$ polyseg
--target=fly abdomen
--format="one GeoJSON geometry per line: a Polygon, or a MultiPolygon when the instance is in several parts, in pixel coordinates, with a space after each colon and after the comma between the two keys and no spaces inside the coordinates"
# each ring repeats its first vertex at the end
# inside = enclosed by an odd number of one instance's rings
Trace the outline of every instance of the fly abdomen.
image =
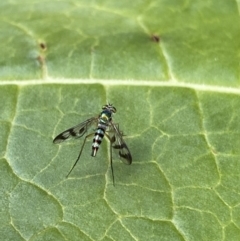
{"type": "Polygon", "coordinates": [[[105,129],[102,125],[100,128],[99,126],[97,130],[96,130],[92,145],[92,151],[91,156],[95,157],[97,153],[98,150],[104,136],[105,132],[106,127],[105,129]]]}

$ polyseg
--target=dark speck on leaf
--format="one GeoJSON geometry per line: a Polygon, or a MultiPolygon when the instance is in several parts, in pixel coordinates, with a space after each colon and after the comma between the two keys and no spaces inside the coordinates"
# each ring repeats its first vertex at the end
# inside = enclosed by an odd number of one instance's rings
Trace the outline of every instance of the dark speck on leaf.
{"type": "Polygon", "coordinates": [[[40,43],[39,45],[42,50],[46,50],[47,47],[45,43],[40,43]]]}
{"type": "Polygon", "coordinates": [[[160,42],[160,37],[157,35],[152,35],[151,37],[152,41],[156,42],[156,43],[160,42]]]}

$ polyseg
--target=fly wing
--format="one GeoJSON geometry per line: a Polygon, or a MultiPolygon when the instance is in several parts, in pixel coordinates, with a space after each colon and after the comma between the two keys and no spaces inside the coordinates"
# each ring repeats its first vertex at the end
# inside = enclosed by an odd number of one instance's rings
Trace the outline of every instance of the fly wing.
{"type": "Polygon", "coordinates": [[[97,123],[98,118],[97,117],[93,117],[93,118],[88,119],[85,121],[79,124],[64,131],[58,135],[54,138],[53,143],[57,144],[67,140],[70,139],[75,138],[79,138],[81,137],[88,131],[89,127],[95,123],[97,123]]]}
{"type": "Polygon", "coordinates": [[[119,150],[119,155],[124,163],[130,165],[132,162],[132,157],[130,151],[127,146],[124,140],[123,139],[123,131],[122,133],[119,129],[119,126],[111,122],[110,125],[110,129],[108,134],[110,137],[110,142],[112,143],[112,147],[115,149],[119,150]]]}

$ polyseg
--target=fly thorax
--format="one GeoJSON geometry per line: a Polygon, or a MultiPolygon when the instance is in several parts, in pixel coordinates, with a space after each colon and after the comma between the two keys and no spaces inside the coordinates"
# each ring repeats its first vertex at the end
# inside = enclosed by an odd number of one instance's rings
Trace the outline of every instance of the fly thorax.
{"type": "Polygon", "coordinates": [[[109,111],[107,110],[103,110],[105,111],[102,111],[99,118],[101,123],[104,124],[108,125],[109,121],[110,122],[112,118],[112,113],[109,111]]]}

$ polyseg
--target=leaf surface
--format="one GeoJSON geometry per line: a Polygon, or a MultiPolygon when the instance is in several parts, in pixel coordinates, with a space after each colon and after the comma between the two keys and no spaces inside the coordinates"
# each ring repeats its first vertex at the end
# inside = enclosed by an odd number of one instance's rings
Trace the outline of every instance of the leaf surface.
{"type": "MultiPolygon", "coordinates": [[[[1,122],[0,155],[0,202],[1,206],[0,231],[2,240],[105,240],[182,240],[192,241],[199,240],[240,240],[240,190],[239,186],[240,166],[240,117],[239,62],[239,18],[238,1],[203,1],[164,0],[146,1],[49,1],[4,1],[0,3],[1,50],[0,61],[0,118],[1,122]],[[113,158],[115,183],[113,187],[110,165],[109,141],[104,140],[95,158],[90,156],[92,139],[86,142],[81,158],[70,176],[66,176],[78,156],[84,138],[55,145],[51,142],[57,134],[100,113],[102,105],[111,102],[118,109],[112,120],[118,123],[133,157],[132,165],[124,165],[115,152],[113,158]]],[[[94,132],[94,127],[89,132],[94,132]]]]}

